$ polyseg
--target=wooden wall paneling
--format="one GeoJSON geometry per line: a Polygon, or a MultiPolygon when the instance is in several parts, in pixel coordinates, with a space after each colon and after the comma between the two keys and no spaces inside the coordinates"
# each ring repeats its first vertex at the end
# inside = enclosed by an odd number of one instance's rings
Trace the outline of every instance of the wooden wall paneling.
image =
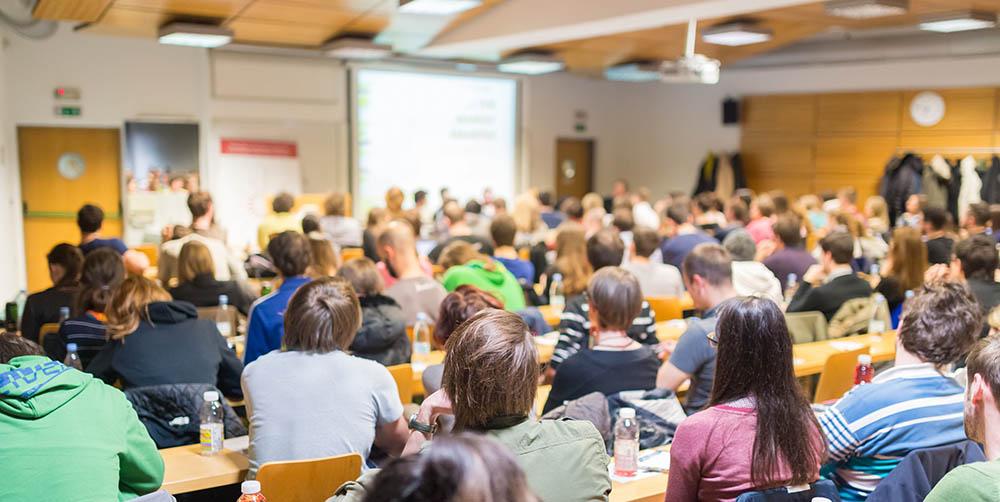
{"type": "Polygon", "coordinates": [[[946,109],[944,117],[937,125],[930,127],[924,127],[915,123],[910,116],[909,108],[914,96],[923,91],[916,90],[904,92],[903,96],[902,119],[902,131],[965,131],[992,130],[996,128],[997,112],[997,93],[995,88],[970,88],[964,89],[936,90],[945,100],[946,109]]]}
{"type": "Polygon", "coordinates": [[[278,23],[245,18],[240,17],[228,24],[234,31],[234,39],[243,42],[255,42],[280,45],[313,46],[319,46],[337,32],[338,28],[319,25],[307,25],[295,23],[278,23]]]}
{"type": "Polygon", "coordinates": [[[88,24],[81,30],[91,33],[110,35],[150,37],[157,37],[160,26],[168,19],[168,15],[162,12],[131,8],[127,7],[112,6],[104,15],[99,23],[88,24]]]}
{"type": "Polygon", "coordinates": [[[250,19],[265,21],[311,25],[320,25],[332,29],[336,29],[345,25],[359,15],[353,12],[308,5],[299,5],[283,1],[267,0],[256,0],[240,13],[239,19],[250,19]]]}
{"type": "Polygon", "coordinates": [[[40,19],[91,22],[97,21],[105,10],[111,4],[112,0],[41,0],[34,6],[33,17],[40,19]]]}
{"type": "Polygon", "coordinates": [[[218,18],[227,18],[240,12],[251,0],[115,0],[114,7],[125,7],[138,8],[151,11],[158,11],[169,14],[218,18]]]}
{"type": "MultiPolygon", "coordinates": [[[[932,150],[941,148],[946,158],[965,157],[964,153],[958,152],[954,149],[971,148],[989,148],[995,146],[996,135],[994,131],[985,130],[976,132],[941,134],[943,133],[915,132],[905,132],[901,134],[898,146],[902,149],[925,149],[932,150]]],[[[990,157],[988,153],[973,154],[977,158],[990,157]]],[[[926,152],[922,155],[928,159],[934,155],[930,152],[926,152]]]]}
{"type": "Polygon", "coordinates": [[[791,197],[813,192],[814,162],[814,147],[812,138],[784,138],[779,135],[769,135],[767,136],[744,136],[741,149],[741,154],[749,187],[758,192],[776,189],[784,190],[791,197]]]}
{"type": "Polygon", "coordinates": [[[817,97],[817,133],[821,135],[834,134],[889,133],[894,134],[898,131],[900,123],[900,109],[903,95],[899,92],[870,92],[866,93],[852,93],[822,94],[817,97]]]}
{"type": "Polygon", "coordinates": [[[743,130],[745,134],[774,133],[783,133],[801,135],[811,135],[815,133],[816,127],[816,95],[800,94],[802,95],[776,95],[754,96],[747,97],[743,102],[743,130]]]}
{"type": "Polygon", "coordinates": [[[852,186],[857,190],[860,204],[869,196],[877,194],[877,186],[884,170],[884,166],[894,153],[898,138],[895,134],[868,134],[848,137],[821,137],[816,140],[814,191],[835,190],[847,186],[852,186]]]}

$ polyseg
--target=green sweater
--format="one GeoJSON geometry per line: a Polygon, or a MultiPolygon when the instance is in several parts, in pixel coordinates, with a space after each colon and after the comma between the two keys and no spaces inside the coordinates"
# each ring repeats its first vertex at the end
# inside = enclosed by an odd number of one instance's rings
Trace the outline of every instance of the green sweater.
{"type": "Polygon", "coordinates": [[[463,265],[453,266],[446,271],[443,278],[443,284],[448,293],[453,291],[460,285],[471,285],[490,293],[502,301],[507,311],[516,312],[525,308],[525,296],[520,284],[514,276],[498,261],[492,261],[492,270],[487,270],[485,262],[477,260],[472,260],[463,265]]]}
{"type": "Polygon", "coordinates": [[[22,356],[0,365],[0,461],[6,482],[0,483],[0,500],[102,502],[127,500],[158,490],[162,483],[164,466],[156,446],[123,393],[86,373],[71,369],[43,356],[22,356]]]}
{"type": "Polygon", "coordinates": [[[927,497],[924,502],[948,502],[952,501],[971,502],[983,502],[1000,500],[1000,460],[977,462],[956,467],[940,480],[927,497]]]}

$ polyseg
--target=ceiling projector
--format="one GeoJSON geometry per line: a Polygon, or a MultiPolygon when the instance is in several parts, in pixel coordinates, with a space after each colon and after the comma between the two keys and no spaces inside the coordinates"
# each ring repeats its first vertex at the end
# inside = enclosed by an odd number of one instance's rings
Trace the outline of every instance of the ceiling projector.
{"type": "Polygon", "coordinates": [[[663,61],[659,69],[660,81],[667,83],[685,83],[718,84],[720,75],[720,61],[709,58],[701,54],[691,54],[675,60],[663,61]]]}

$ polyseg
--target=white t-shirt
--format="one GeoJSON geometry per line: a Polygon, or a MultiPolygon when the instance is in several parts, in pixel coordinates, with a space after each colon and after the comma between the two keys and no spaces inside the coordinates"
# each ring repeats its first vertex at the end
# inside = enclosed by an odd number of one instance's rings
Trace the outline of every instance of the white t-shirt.
{"type": "Polygon", "coordinates": [[[681,297],[684,292],[684,286],[680,272],[675,266],[667,264],[650,262],[646,263],[629,262],[621,267],[633,273],[638,279],[643,297],[681,297]]]}

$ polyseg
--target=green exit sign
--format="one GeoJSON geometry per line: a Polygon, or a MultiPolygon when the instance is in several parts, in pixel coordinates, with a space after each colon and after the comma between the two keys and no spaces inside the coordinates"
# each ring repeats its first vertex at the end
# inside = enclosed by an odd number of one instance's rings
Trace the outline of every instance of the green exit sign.
{"type": "Polygon", "coordinates": [[[81,116],[81,106],[55,106],[55,115],[65,117],[77,117],[81,116]]]}

